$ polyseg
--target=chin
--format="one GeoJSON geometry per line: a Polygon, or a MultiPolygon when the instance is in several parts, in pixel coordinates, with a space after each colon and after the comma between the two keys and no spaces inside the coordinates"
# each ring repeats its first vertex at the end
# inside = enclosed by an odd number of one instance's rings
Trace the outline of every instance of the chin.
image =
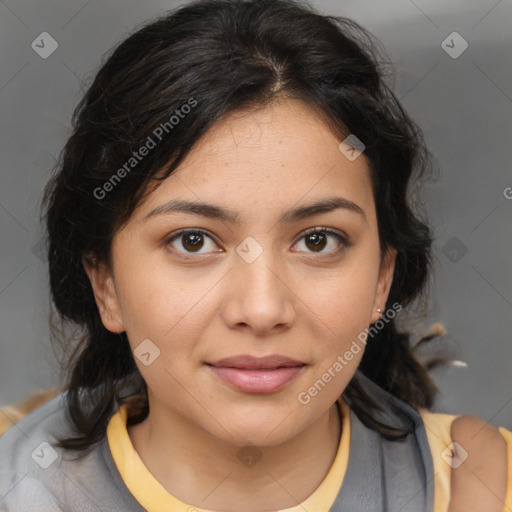
{"type": "MultiPolygon", "coordinates": [[[[241,417],[223,415],[223,418],[218,421],[221,425],[225,426],[226,430],[220,428],[218,424],[215,424],[215,432],[210,432],[227,443],[234,446],[242,447],[250,445],[261,447],[273,447],[278,446],[290,440],[300,433],[308,424],[300,422],[295,414],[287,412],[280,414],[275,412],[268,415],[255,413],[241,417]]],[[[283,413],[283,408],[279,410],[283,413]]]]}

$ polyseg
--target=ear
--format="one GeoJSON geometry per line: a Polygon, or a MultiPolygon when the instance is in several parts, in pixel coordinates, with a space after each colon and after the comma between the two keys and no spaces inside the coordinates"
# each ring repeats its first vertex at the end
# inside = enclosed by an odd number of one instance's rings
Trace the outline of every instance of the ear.
{"type": "Polygon", "coordinates": [[[101,262],[94,258],[83,256],[82,261],[85,271],[88,276],[92,286],[95,299],[101,318],[103,324],[106,329],[114,333],[120,333],[125,331],[124,325],[122,319],[121,311],[111,271],[105,263],[101,262]]]}
{"type": "Polygon", "coordinates": [[[396,258],[397,250],[389,246],[382,259],[380,267],[375,298],[370,323],[376,322],[383,315],[390,289],[392,284],[396,258]],[[381,312],[377,312],[377,308],[381,308],[381,312]]]}

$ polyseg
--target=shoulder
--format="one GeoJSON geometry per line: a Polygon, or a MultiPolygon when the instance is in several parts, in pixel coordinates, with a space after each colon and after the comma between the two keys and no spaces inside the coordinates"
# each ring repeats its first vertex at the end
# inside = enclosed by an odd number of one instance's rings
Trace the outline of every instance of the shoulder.
{"type": "Polygon", "coordinates": [[[17,414],[10,415],[8,421],[11,425],[0,435],[0,450],[5,450],[14,443],[18,444],[28,440],[42,432],[46,432],[50,436],[53,429],[58,434],[68,432],[69,428],[66,416],[65,397],[65,393],[59,393],[51,399],[33,410],[27,414],[20,414],[16,408],[17,414]]]}
{"type": "Polygon", "coordinates": [[[78,452],[66,450],[58,446],[57,440],[77,434],[68,417],[64,394],[60,394],[27,415],[0,436],[0,511],[61,512],[65,511],[94,512],[105,510],[116,512],[131,510],[143,512],[143,510],[129,493],[120,476],[111,457],[106,437],[86,450],[78,452]]]}
{"type": "Polygon", "coordinates": [[[40,490],[44,483],[44,479],[53,472],[47,468],[56,465],[55,461],[59,458],[57,450],[52,446],[57,437],[69,431],[69,427],[66,417],[62,393],[33,411],[14,424],[0,436],[0,459],[2,463],[0,467],[0,505],[5,507],[7,503],[17,502],[22,498],[24,503],[31,503],[31,496],[41,498],[46,495],[40,490]]]}
{"type": "Polygon", "coordinates": [[[20,419],[13,417],[10,421],[11,425],[0,437],[0,455],[5,460],[6,457],[13,462],[16,457],[21,458],[29,450],[33,447],[36,441],[43,440],[51,442],[55,437],[69,432],[70,427],[66,417],[66,410],[64,402],[64,393],[61,393],[20,419]]]}
{"type": "Polygon", "coordinates": [[[503,512],[507,493],[508,453],[507,443],[500,431],[480,418],[469,416],[459,416],[451,424],[451,436],[452,442],[450,447],[452,454],[451,473],[451,495],[449,512],[455,512],[471,510],[478,510],[484,512],[503,512]]]}

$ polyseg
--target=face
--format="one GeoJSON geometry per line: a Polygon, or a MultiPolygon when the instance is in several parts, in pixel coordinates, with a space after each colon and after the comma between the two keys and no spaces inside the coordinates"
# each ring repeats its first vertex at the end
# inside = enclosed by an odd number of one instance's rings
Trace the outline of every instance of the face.
{"type": "Polygon", "coordinates": [[[394,267],[394,251],[381,256],[370,174],[364,154],[351,161],[338,148],[340,142],[311,108],[297,100],[283,100],[264,109],[235,113],[211,128],[179,168],[139,205],[123,228],[115,234],[112,246],[112,271],[103,265],[87,266],[104,326],[112,332],[126,332],[139,369],[149,387],[150,415],[177,419],[229,443],[239,445],[273,446],[290,439],[324,416],[348,384],[363,355],[364,343],[357,352],[353,343],[364,329],[379,318],[376,308],[384,310],[394,267]],[[350,350],[352,359],[343,356],[350,350]],[[191,206],[186,203],[215,206],[191,206]]]}

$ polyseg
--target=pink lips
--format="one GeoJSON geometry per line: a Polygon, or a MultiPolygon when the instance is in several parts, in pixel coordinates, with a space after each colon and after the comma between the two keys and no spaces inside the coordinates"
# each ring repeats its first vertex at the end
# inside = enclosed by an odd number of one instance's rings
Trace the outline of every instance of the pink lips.
{"type": "Polygon", "coordinates": [[[259,358],[248,355],[242,355],[223,359],[207,365],[217,376],[229,384],[242,391],[250,393],[269,393],[277,391],[293,380],[306,365],[304,363],[279,355],[275,355],[259,358]]]}

